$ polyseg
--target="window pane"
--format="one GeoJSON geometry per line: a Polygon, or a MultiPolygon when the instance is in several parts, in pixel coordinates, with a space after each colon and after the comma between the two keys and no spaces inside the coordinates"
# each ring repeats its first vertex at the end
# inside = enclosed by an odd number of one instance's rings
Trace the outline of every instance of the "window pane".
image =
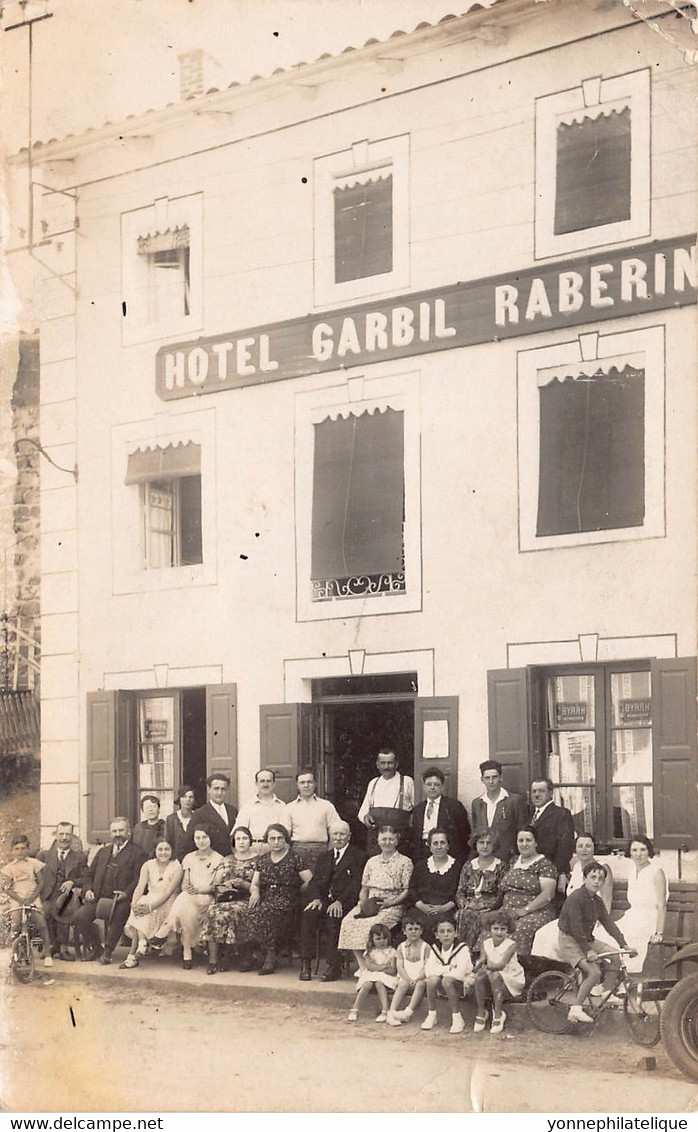
{"type": "Polygon", "coordinates": [[[150,318],[152,322],[166,321],[179,318],[189,313],[189,247],[164,251],[160,251],[148,256],[149,270],[149,280],[150,318]]]}
{"type": "Polygon", "coordinates": [[[596,779],[595,760],[595,732],[552,732],[549,737],[548,775],[554,783],[594,783],[596,779]]]}
{"type": "Polygon", "coordinates": [[[161,804],[161,815],[165,815],[172,809],[174,794],[174,697],[159,697],[143,698],[139,700],[139,737],[140,741],[139,774],[139,797],[146,793],[152,793],[159,797],[161,804]]]}
{"type": "Polygon", "coordinates": [[[334,189],[335,226],[335,281],[339,283],[391,272],[393,267],[392,202],[392,175],[381,177],[376,173],[376,180],[334,189]]]}
{"type": "Polygon", "coordinates": [[[553,799],[556,804],[561,805],[569,809],[572,815],[575,831],[594,833],[596,829],[596,807],[593,788],[586,787],[574,787],[567,786],[554,789],[553,799]]]}
{"type": "Polygon", "coordinates": [[[569,730],[575,728],[586,729],[595,727],[595,687],[593,674],[584,673],[547,678],[546,682],[547,722],[549,728],[569,730]]]}
{"type": "Polygon", "coordinates": [[[631,217],[631,109],[627,107],[622,110],[585,118],[581,122],[559,123],[557,134],[557,169],[554,231],[556,235],[626,220],[631,217]]]}
{"type": "Polygon", "coordinates": [[[652,782],[652,734],[650,728],[614,730],[611,735],[612,751],[612,782],[617,783],[652,782]]]}
{"type": "Polygon", "coordinates": [[[201,481],[201,476],[182,477],[179,481],[179,526],[180,548],[179,561],[181,565],[197,564],[203,562],[202,547],[201,481]]]}
{"type": "Polygon", "coordinates": [[[170,568],[174,563],[174,502],[175,486],[173,481],[159,481],[144,484],[145,507],[146,565],[151,568],[170,568]]]}
{"type": "Polygon", "coordinates": [[[645,727],[651,723],[651,677],[649,671],[641,672],[612,673],[611,680],[612,722],[613,727],[645,727]]]}
{"type": "Polygon", "coordinates": [[[541,536],[642,526],[645,512],[644,435],[645,399],[644,371],[627,365],[621,373],[613,367],[608,373],[554,378],[539,388],[540,426],[539,496],[536,533],[541,536]]]}
{"type": "Polygon", "coordinates": [[[613,837],[625,840],[637,833],[643,833],[650,837],[653,837],[653,822],[652,789],[649,785],[624,785],[612,787],[613,815],[613,837]]]}
{"type": "Polygon", "coordinates": [[[369,592],[404,591],[404,428],[402,411],[387,409],[321,421],[315,425],[312,524],[311,578],[314,584],[313,597],[352,596],[369,592]]]}

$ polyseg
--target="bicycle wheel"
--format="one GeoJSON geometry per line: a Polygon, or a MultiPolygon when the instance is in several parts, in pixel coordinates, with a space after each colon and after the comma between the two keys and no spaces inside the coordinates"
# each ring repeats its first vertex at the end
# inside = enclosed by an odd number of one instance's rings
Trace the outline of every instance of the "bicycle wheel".
{"type": "Polygon", "coordinates": [[[13,946],[11,961],[11,972],[20,983],[27,983],[32,980],[34,973],[34,952],[28,934],[23,932],[16,939],[13,946]]]}
{"type": "Polygon", "coordinates": [[[660,1005],[658,1001],[643,999],[642,989],[641,985],[628,988],[623,1007],[625,1020],[633,1040],[644,1047],[652,1047],[658,1043],[660,1036],[660,1005]]]}
{"type": "Polygon", "coordinates": [[[574,1025],[568,1020],[568,1011],[576,995],[576,981],[574,977],[559,971],[550,970],[538,975],[530,984],[526,1001],[527,1014],[535,1027],[542,1032],[563,1034],[570,1031],[574,1025]]]}

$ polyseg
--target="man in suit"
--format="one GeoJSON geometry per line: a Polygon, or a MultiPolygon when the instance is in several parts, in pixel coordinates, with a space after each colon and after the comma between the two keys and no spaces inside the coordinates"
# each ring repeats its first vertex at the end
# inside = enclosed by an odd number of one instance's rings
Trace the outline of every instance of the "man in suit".
{"type": "Polygon", "coordinates": [[[470,825],[466,810],[458,800],[444,795],[445,775],[439,767],[431,767],[422,774],[425,800],[417,805],[413,812],[411,835],[411,848],[413,860],[424,859],[430,855],[429,836],[432,830],[438,827],[447,834],[450,854],[458,861],[464,862],[468,854],[468,843],[470,835],[470,825]]]}
{"type": "Polygon", "coordinates": [[[502,766],[497,760],[485,760],[479,767],[485,791],[481,796],[475,798],[472,803],[472,823],[474,831],[480,831],[489,826],[493,834],[495,856],[506,862],[510,861],[516,853],[516,837],[518,830],[528,823],[528,812],[526,802],[522,796],[509,792],[501,785],[502,773],[502,766]]]}
{"type": "Polygon", "coordinates": [[[230,783],[229,777],[221,772],[216,772],[208,776],[206,781],[207,791],[207,802],[192,814],[193,819],[189,826],[189,853],[194,851],[193,831],[198,821],[204,821],[211,830],[211,840],[212,848],[224,857],[230,855],[230,834],[235,824],[237,810],[231,804],[223,802],[230,783]]]}
{"type": "Polygon", "coordinates": [[[571,812],[564,807],[556,805],[552,800],[553,790],[553,782],[549,779],[538,779],[531,782],[530,791],[532,810],[530,825],[535,830],[538,851],[548,858],[558,869],[558,880],[557,884],[558,904],[564,899],[570,871],[570,863],[575,847],[575,831],[571,812]]]}
{"type": "Polygon", "coordinates": [[[308,888],[309,902],[302,913],[300,941],[301,964],[300,981],[311,981],[311,961],[314,956],[318,929],[323,932],[326,967],[322,977],[323,982],[335,981],[341,976],[341,963],[337,946],[342,918],[357,903],[367,854],[350,845],[350,828],[347,822],[336,820],[330,827],[330,848],[319,857],[316,870],[308,888]]]}
{"type": "Polygon", "coordinates": [[[76,913],[73,922],[91,951],[81,957],[88,960],[98,960],[103,964],[111,963],[112,952],[118,943],[129,915],[131,901],[146,854],[130,840],[131,828],[127,818],[115,816],[110,825],[111,843],[100,848],[82,876],[83,905],[76,913]],[[105,922],[105,942],[102,948],[94,922],[97,918],[105,922]]]}
{"type": "Polygon", "coordinates": [[[51,956],[66,961],[74,961],[74,956],[68,949],[68,938],[69,926],[55,917],[57,898],[65,896],[79,886],[80,879],[87,863],[85,854],[72,848],[74,825],[69,822],[59,822],[56,828],[55,841],[49,849],[38,853],[38,859],[44,862],[44,868],[40,875],[40,897],[48,928],[51,947],[51,956]]]}

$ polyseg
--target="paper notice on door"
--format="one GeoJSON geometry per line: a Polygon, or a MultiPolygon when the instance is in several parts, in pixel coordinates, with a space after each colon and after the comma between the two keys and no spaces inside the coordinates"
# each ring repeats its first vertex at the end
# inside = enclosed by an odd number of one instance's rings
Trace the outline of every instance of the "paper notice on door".
{"type": "Polygon", "coordinates": [[[449,744],[448,721],[444,720],[424,720],[422,756],[424,760],[429,761],[449,758],[449,744]]]}

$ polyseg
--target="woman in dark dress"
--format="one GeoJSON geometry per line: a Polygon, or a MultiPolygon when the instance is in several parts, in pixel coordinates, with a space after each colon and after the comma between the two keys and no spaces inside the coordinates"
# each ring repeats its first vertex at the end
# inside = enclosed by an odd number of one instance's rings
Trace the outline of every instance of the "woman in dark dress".
{"type": "Polygon", "coordinates": [[[165,838],[173,848],[173,857],[181,861],[187,853],[191,851],[191,825],[192,815],[196,805],[196,800],[194,792],[190,786],[185,784],[180,787],[175,798],[175,811],[165,819],[165,838]]]}
{"type": "Polygon", "coordinates": [[[311,871],[304,868],[298,856],[290,847],[290,834],[283,825],[274,823],[266,830],[265,839],[270,848],[269,853],[259,858],[252,879],[248,909],[240,918],[238,925],[238,943],[244,946],[239,969],[250,970],[250,945],[259,944],[265,949],[265,957],[259,975],[271,974],[276,968],[278,951],[281,945],[294,935],[297,928],[300,909],[300,892],[307,887],[312,877],[311,871]]]}
{"type": "Polygon", "coordinates": [[[418,861],[415,865],[410,884],[408,902],[421,913],[425,923],[424,937],[429,941],[433,938],[436,920],[440,914],[455,912],[456,904],[456,894],[460,873],[460,863],[450,855],[448,837],[444,830],[436,828],[430,831],[428,838],[430,853],[428,859],[418,861]]]}
{"type": "Polygon", "coordinates": [[[457,925],[459,941],[466,944],[472,953],[479,951],[479,941],[483,926],[483,914],[495,909],[501,905],[503,897],[502,882],[508,866],[493,854],[494,839],[490,828],[484,828],[475,832],[470,839],[471,847],[475,848],[476,856],[465,864],[461,872],[456,897],[458,910],[457,925]]]}
{"type": "Polygon", "coordinates": [[[237,926],[248,907],[252,880],[257,864],[257,854],[252,845],[252,837],[249,828],[241,826],[231,832],[232,853],[219,865],[213,878],[214,890],[214,903],[208,908],[200,939],[208,944],[208,975],[227,969],[227,959],[219,963],[219,949],[222,944],[226,948],[237,943],[237,926]]]}

